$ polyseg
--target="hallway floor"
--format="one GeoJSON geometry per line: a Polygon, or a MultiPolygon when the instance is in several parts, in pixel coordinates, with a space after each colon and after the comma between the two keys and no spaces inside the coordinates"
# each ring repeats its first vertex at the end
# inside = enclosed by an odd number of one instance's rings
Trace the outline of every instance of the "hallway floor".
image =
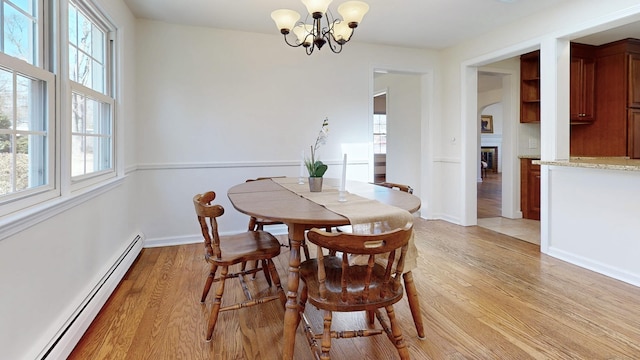
{"type": "Polygon", "coordinates": [[[521,240],[540,245],[540,222],[535,220],[525,219],[512,219],[501,217],[501,208],[502,204],[501,197],[501,187],[502,183],[501,174],[488,171],[482,182],[479,182],[477,188],[478,197],[477,206],[478,226],[492,230],[521,240]]]}

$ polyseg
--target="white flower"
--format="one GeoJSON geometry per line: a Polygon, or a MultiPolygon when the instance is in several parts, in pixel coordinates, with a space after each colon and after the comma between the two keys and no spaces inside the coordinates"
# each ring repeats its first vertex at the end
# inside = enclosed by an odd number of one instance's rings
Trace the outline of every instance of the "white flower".
{"type": "Polygon", "coordinates": [[[305,166],[307,167],[310,177],[322,177],[327,169],[327,165],[323,164],[323,162],[319,160],[316,160],[316,153],[320,146],[321,145],[326,144],[329,128],[328,118],[325,118],[322,125],[321,129],[317,137],[315,144],[311,148],[311,159],[305,159],[305,166]]]}

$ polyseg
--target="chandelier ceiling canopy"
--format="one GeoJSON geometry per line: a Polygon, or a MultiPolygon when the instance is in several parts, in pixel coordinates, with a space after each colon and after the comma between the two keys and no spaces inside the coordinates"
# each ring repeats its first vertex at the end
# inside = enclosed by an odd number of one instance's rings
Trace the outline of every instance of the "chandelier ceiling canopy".
{"type": "Polygon", "coordinates": [[[320,50],[326,43],[335,54],[341,52],[342,46],[350,40],[355,28],[359,25],[369,8],[367,3],[360,1],[347,1],[338,6],[337,10],[342,19],[333,16],[328,8],[332,0],[301,0],[306,7],[308,12],[305,22],[299,21],[301,15],[294,10],[280,9],[272,12],[271,16],[287,44],[293,47],[304,47],[309,56],[316,47],[320,50]],[[290,40],[288,35],[292,32],[295,36],[295,40],[290,40]],[[306,23],[311,16],[312,24],[306,23]]]}

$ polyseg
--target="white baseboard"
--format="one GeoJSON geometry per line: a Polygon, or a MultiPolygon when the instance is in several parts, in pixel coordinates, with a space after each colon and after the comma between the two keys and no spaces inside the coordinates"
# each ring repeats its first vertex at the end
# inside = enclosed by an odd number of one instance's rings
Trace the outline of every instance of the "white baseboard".
{"type": "MultiPolygon", "coordinates": [[[[145,248],[181,245],[199,243],[203,242],[203,238],[201,234],[196,234],[198,235],[193,235],[177,237],[156,238],[152,239],[145,239],[145,248]]],[[[270,225],[267,230],[266,226],[264,229],[274,235],[284,235],[288,234],[287,225],[270,225]]],[[[245,230],[240,230],[233,232],[235,231],[220,233],[221,236],[232,234],[240,232],[245,230]]]]}
{"type": "Polygon", "coordinates": [[[612,278],[618,280],[640,287],[640,275],[631,273],[627,271],[605,264],[570,253],[563,250],[552,247],[551,246],[546,254],[567,262],[576,265],[612,278]]]}
{"type": "Polygon", "coordinates": [[[90,325],[140,253],[144,245],[144,236],[138,233],[112,265],[99,280],[79,305],[74,313],[69,318],[37,358],[41,360],[60,359],[66,359],[90,325]]]}

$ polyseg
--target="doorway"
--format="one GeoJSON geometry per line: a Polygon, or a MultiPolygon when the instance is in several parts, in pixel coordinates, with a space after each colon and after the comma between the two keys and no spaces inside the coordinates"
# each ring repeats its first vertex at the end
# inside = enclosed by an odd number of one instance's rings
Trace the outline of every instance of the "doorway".
{"type": "MultiPolygon", "coordinates": [[[[516,71],[494,70],[490,71],[478,71],[478,163],[477,202],[477,225],[532,243],[540,245],[540,222],[521,218],[519,193],[520,177],[519,156],[522,152],[518,140],[523,132],[529,134],[528,129],[522,129],[517,112],[517,99],[513,96],[517,80],[516,71]]],[[[519,56],[502,62],[488,65],[494,67],[519,68],[519,56]]]]}
{"type": "Polygon", "coordinates": [[[373,114],[380,122],[377,128],[372,118],[370,122],[370,135],[375,147],[374,135],[378,137],[380,149],[373,149],[371,159],[374,163],[372,174],[376,182],[384,177],[385,181],[410,185],[414,190],[414,194],[421,196],[421,180],[424,170],[421,166],[424,160],[423,147],[423,127],[425,106],[425,74],[420,73],[385,70],[373,70],[373,77],[372,102],[377,98],[383,99],[375,95],[384,94],[384,114],[373,114]],[[382,154],[384,151],[384,159],[379,156],[374,161],[374,154],[382,154]]]}

